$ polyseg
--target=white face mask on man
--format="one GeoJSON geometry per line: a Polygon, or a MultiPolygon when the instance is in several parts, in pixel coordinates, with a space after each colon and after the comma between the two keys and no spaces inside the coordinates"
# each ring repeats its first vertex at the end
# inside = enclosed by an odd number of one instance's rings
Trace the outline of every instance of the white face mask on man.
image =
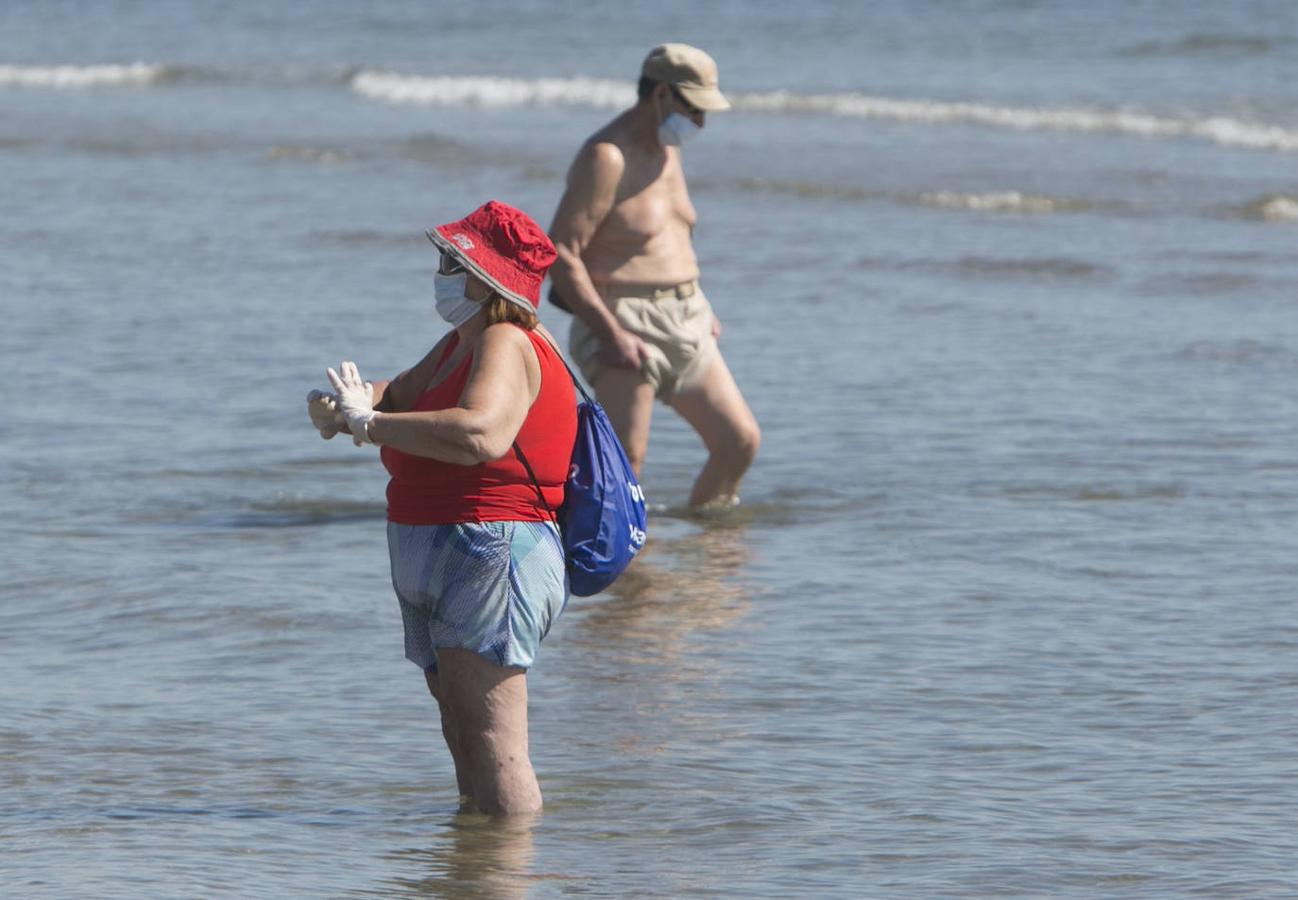
{"type": "Polygon", "coordinates": [[[659,141],[665,146],[680,146],[697,135],[702,129],[689,118],[673,110],[659,125],[658,130],[659,141]]]}
{"type": "Polygon", "coordinates": [[[482,303],[467,297],[466,290],[467,272],[462,271],[455,275],[435,274],[434,279],[436,309],[439,315],[453,327],[458,327],[467,321],[482,308],[482,303]]]}

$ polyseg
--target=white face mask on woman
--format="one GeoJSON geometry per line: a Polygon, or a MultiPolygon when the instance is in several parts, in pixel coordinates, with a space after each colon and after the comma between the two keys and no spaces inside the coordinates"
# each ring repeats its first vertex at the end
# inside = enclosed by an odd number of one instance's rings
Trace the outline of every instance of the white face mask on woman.
{"type": "Polygon", "coordinates": [[[452,326],[457,328],[468,320],[483,307],[481,302],[466,297],[467,272],[461,272],[455,275],[435,274],[434,279],[436,309],[439,315],[452,326]]]}
{"type": "Polygon", "coordinates": [[[658,128],[659,141],[665,146],[679,146],[697,135],[702,129],[689,118],[677,112],[672,111],[660,124],[658,128]]]}

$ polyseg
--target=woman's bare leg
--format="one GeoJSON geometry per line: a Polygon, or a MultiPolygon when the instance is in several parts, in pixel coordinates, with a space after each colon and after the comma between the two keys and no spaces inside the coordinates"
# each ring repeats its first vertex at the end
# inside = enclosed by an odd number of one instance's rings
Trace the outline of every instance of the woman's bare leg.
{"type": "Polygon", "coordinates": [[[459,751],[457,771],[463,766],[471,797],[481,812],[494,815],[531,813],[541,809],[542,799],[528,753],[527,694],[525,669],[498,666],[467,650],[438,649],[438,700],[450,709],[454,735],[459,751]]]}
{"type": "Polygon", "coordinates": [[[453,713],[441,695],[438,675],[434,672],[426,671],[425,676],[428,689],[439,705],[442,733],[453,760],[458,789],[462,800],[472,801],[472,786],[468,777],[467,767],[463,759],[459,745],[458,730],[453,713]]]}

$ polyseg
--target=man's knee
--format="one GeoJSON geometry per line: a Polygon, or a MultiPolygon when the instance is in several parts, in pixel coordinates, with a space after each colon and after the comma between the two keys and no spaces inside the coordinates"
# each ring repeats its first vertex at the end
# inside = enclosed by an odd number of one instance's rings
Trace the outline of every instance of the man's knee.
{"type": "Polygon", "coordinates": [[[756,422],[748,422],[732,430],[718,449],[723,457],[733,466],[747,468],[754,460],[760,447],[761,437],[760,429],[756,422]]]}
{"type": "Polygon", "coordinates": [[[756,456],[761,442],[761,431],[756,422],[752,422],[741,431],[739,442],[741,453],[750,464],[756,456]]]}
{"type": "Polygon", "coordinates": [[[623,446],[627,459],[633,470],[638,476],[646,454],[644,446],[639,446],[636,442],[632,441],[631,442],[623,441],[623,446]]]}

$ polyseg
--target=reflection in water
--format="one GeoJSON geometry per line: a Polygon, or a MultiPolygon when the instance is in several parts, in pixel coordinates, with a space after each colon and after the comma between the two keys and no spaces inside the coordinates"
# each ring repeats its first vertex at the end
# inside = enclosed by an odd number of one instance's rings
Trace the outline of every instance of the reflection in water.
{"type": "Polygon", "coordinates": [[[680,656],[682,638],[697,630],[721,628],[746,613],[754,590],[742,575],[750,550],[741,518],[731,516],[700,520],[686,528],[667,529],[668,537],[651,537],[633,563],[608,591],[609,596],[589,609],[571,640],[596,649],[617,645],[625,660],[650,659],[668,663],[680,656]]]}
{"type": "Polygon", "coordinates": [[[728,727],[723,710],[729,709],[731,687],[749,683],[734,662],[747,656],[744,624],[757,591],[749,574],[751,547],[744,523],[729,519],[688,520],[652,518],[649,541],[631,566],[606,594],[583,606],[565,633],[567,666],[575,683],[583,683],[582,703],[597,711],[601,744],[612,753],[603,769],[611,781],[600,785],[585,771],[569,782],[572,792],[599,794],[626,788],[654,795],[673,779],[671,759],[704,731],[712,742],[728,727]]]}
{"type": "Polygon", "coordinates": [[[524,898],[536,880],[546,877],[532,873],[534,859],[533,832],[536,816],[517,816],[504,819],[488,817],[474,812],[461,812],[450,821],[447,828],[437,836],[437,842],[426,848],[395,851],[392,856],[420,872],[417,877],[394,877],[382,892],[387,895],[446,898],[524,898]]]}

